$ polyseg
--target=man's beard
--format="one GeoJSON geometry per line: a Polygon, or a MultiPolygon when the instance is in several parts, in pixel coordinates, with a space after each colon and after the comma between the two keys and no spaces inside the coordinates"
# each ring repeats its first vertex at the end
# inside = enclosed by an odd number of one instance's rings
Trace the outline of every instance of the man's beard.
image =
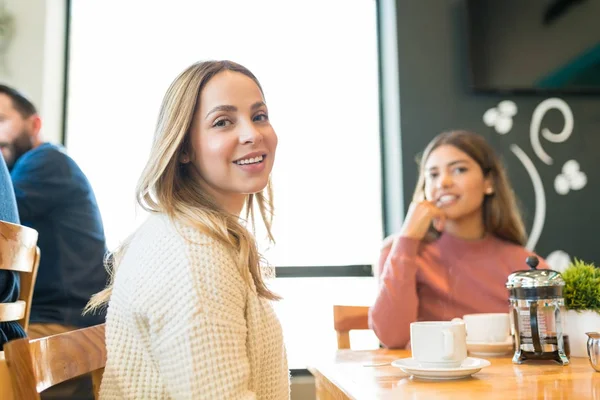
{"type": "Polygon", "coordinates": [[[12,143],[0,143],[0,145],[3,149],[2,153],[5,159],[9,172],[13,168],[17,160],[24,154],[33,148],[32,140],[30,136],[26,130],[23,130],[15,139],[12,143]]]}

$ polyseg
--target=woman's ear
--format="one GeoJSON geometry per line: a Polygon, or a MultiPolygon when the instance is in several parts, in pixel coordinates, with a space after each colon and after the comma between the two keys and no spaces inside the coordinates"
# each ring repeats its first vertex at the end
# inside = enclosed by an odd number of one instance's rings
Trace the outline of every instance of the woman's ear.
{"type": "Polygon", "coordinates": [[[182,164],[187,164],[191,161],[192,155],[191,157],[192,152],[190,148],[191,147],[187,141],[185,141],[182,146],[181,151],[180,149],[179,162],[182,164]]]}
{"type": "Polygon", "coordinates": [[[494,184],[493,180],[491,176],[489,176],[485,179],[484,184],[484,191],[485,195],[490,195],[494,194],[495,190],[494,188],[494,184]]]}

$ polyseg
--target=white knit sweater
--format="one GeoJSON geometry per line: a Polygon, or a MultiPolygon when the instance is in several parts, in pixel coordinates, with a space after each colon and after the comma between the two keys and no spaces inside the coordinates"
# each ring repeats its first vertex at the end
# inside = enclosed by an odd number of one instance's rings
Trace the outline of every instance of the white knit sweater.
{"type": "Polygon", "coordinates": [[[100,392],[100,399],[195,399],[289,399],[289,375],[281,328],[269,301],[259,298],[254,287],[247,284],[225,248],[214,240],[195,230],[180,224],[174,224],[165,216],[156,214],[150,217],[135,234],[118,269],[107,315],[106,342],[108,357],[100,392]]]}

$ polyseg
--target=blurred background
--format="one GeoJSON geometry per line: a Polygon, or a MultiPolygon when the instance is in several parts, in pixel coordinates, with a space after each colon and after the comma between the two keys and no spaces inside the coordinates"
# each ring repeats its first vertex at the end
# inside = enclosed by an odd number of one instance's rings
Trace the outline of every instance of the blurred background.
{"type": "MultiPolygon", "coordinates": [[[[308,0],[301,2],[266,0],[172,0],[168,2],[145,0],[0,0],[0,80],[25,92],[42,111],[45,138],[65,146],[90,179],[100,206],[110,249],[115,247],[146,217],[135,205],[134,188],[149,151],[161,98],[173,78],[188,65],[202,59],[232,59],[256,73],[264,88],[272,123],[280,139],[273,179],[275,191],[274,247],[262,249],[279,276],[270,284],[285,299],[276,305],[284,330],[293,375],[293,399],[314,399],[314,384],[305,366],[311,358],[336,349],[331,310],[333,304],[371,304],[376,288],[372,272],[382,238],[399,230],[417,179],[416,159],[432,136],[449,129],[469,129],[484,135],[503,156],[530,234],[529,246],[559,270],[575,257],[594,262],[600,261],[594,230],[600,223],[595,201],[599,193],[596,153],[600,146],[600,43],[600,1],[512,0],[308,0]]],[[[353,347],[373,347],[377,342],[372,332],[352,332],[353,347]]]]}

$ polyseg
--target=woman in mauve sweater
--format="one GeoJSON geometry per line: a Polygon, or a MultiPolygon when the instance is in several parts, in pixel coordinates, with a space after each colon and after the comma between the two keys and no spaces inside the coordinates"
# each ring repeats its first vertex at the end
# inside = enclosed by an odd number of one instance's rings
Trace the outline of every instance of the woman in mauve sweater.
{"type": "MultiPolygon", "coordinates": [[[[410,341],[410,323],[417,321],[445,321],[471,313],[508,312],[508,294],[505,284],[510,273],[528,268],[524,260],[533,253],[524,248],[526,237],[521,217],[516,206],[515,197],[501,163],[491,146],[479,135],[465,131],[453,131],[440,134],[429,143],[422,156],[419,177],[414,196],[400,233],[384,240],[378,267],[379,289],[375,302],[369,312],[369,323],[383,345],[390,348],[405,348],[410,341]]],[[[539,268],[547,268],[545,261],[540,258],[539,268]]]]}
{"type": "Polygon", "coordinates": [[[277,137],[270,123],[262,89],[256,77],[241,65],[228,61],[205,61],[190,66],[173,81],[164,98],[158,120],[153,147],[137,188],[138,203],[151,215],[113,256],[113,279],[108,289],[96,295],[89,304],[92,309],[108,301],[106,328],[107,361],[100,390],[102,400],[132,399],[156,400],[169,399],[194,399],[289,400],[289,374],[281,327],[270,302],[279,298],[266,285],[255,240],[247,226],[253,229],[255,205],[259,211],[269,236],[272,212],[269,180],[277,145],[277,137]]]}

